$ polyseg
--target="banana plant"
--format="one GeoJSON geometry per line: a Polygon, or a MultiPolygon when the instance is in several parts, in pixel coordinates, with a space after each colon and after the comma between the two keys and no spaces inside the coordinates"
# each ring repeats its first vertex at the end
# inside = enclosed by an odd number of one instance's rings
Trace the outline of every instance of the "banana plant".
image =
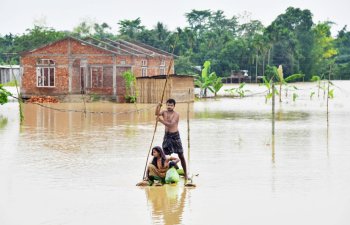
{"type": "MultiPolygon", "coordinates": [[[[311,82],[317,82],[317,88],[318,98],[319,96],[319,95],[321,87],[321,77],[316,75],[313,75],[311,79],[311,82]]],[[[315,91],[311,92],[310,97],[312,100],[312,96],[316,93],[314,92],[315,91]]]]}
{"type": "Polygon", "coordinates": [[[317,82],[317,94],[319,99],[320,95],[320,90],[324,91],[323,92],[323,98],[325,98],[326,92],[326,80],[323,79],[324,76],[323,75],[321,76],[314,75],[313,77],[312,75],[311,81],[313,82],[317,82]]]}
{"type": "MultiPolygon", "coordinates": [[[[286,96],[287,98],[288,96],[288,91],[290,87],[288,83],[292,81],[294,81],[303,77],[305,75],[301,74],[293,74],[285,78],[284,77],[282,65],[279,65],[278,69],[277,70],[277,75],[279,86],[279,101],[282,102],[282,88],[283,84],[285,86],[286,96]]],[[[298,95],[295,93],[293,93],[293,101],[295,101],[298,95]]],[[[299,89],[295,86],[292,86],[294,90],[298,90],[299,89]]]]}
{"type": "Polygon", "coordinates": [[[238,88],[225,89],[225,93],[226,92],[229,94],[234,96],[237,95],[241,98],[242,98],[247,94],[245,93],[250,92],[250,90],[248,90],[244,89],[245,84],[246,85],[245,83],[241,83],[238,88]]]}
{"type": "Polygon", "coordinates": [[[276,87],[272,91],[272,83],[275,76],[277,73],[277,68],[275,67],[270,67],[272,68],[271,70],[275,75],[271,76],[271,79],[269,80],[264,76],[262,77],[263,81],[263,83],[262,85],[266,87],[267,91],[267,94],[265,96],[265,104],[266,104],[268,100],[272,98],[272,96],[274,91],[275,95],[279,95],[280,92],[278,91],[276,87]]]}
{"type": "Polygon", "coordinates": [[[217,76],[215,72],[210,72],[210,65],[211,65],[210,61],[205,61],[205,64],[204,62],[203,67],[201,75],[198,75],[196,76],[195,85],[199,87],[200,89],[200,96],[207,97],[207,91],[208,89],[214,93],[216,97],[216,95],[218,92],[222,87],[223,86],[221,78],[217,76]]]}
{"type": "Polygon", "coordinates": [[[217,94],[223,86],[222,79],[221,77],[216,77],[218,76],[214,73],[212,78],[212,82],[211,86],[208,87],[209,90],[213,92],[215,97],[217,96],[217,94]]]}

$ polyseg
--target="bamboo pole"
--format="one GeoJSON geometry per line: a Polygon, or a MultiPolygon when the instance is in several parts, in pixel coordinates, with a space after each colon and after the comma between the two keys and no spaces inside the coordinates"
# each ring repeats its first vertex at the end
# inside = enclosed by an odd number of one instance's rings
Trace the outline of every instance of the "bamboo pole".
{"type": "Polygon", "coordinates": [[[189,88],[188,94],[189,92],[189,97],[187,103],[187,130],[188,136],[187,134],[188,148],[188,152],[187,169],[187,174],[190,174],[190,118],[189,120],[190,113],[189,115],[190,109],[189,110],[190,106],[190,97],[191,91],[189,88]]]}
{"type": "MultiPolygon", "coordinates": [[[[154,142],[155,134],[157,130],[158,121],[159,117],[159,115],[158,113],[156,120],[153,134],[152,139],[150,144],[149,149],[147,156],[142,179],[145,180],[146,176],[147,166],[149,158],[150,153],[151,153],[153,142],[154,142]]],[[[167,84],[169,76],[170,76],[170,71],[174,61],[174,59],[172,59],[169,64],[166,76],[166,78],[164,86],[162,93],[161,99],[160,103],[162,104],[164,97],[167,84]]],[[[173,53],[174,55],[175,45],[176,47],[177,38],[173,47],[172,55],[173,53]]]]}
{"type": "Polygon", "coordinates": [[[331,68],[332,68],[330,64],[330,68],[328,77],[328,81],[327,94],[327,128],[328,130],[329,122],[329,94],[330,82],[331,72],[331,68]]]}
{"type": "Polygon", "coordinates": [[[274,137],[275,133],[275,85],[273,81],[272,82],[272,134],[274,137]]]}
{"type": "Polygon", "coordinates": [[[271,145],[272,151],[272,162],[274,165],[275,161],[275,135],[272,135],[272,141],[271,145]]]}
{"type": "MultiPolygon", "coordinates": [[[[11,64],[12,63],[9,63],[12,77],[14,80],[15,85],[18,98],[17,100],[18,100],[19,107],[20,121],[20,125],[24,124],[23,123],[24,118],[23,111],[23,101],[21,93],[19,89],[17,81],[17,77],[14,75],[13,68],[11,64]]],[[[18,74],[18,79],[20,76],[20,74],[18,74]]]]}

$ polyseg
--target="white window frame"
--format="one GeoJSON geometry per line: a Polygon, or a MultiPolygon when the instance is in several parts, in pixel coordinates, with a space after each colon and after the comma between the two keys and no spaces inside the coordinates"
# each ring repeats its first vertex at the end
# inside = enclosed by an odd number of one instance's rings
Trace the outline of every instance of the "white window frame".
{"type": "Polygon", "coordinates": [[[143,66],[147,66],[147,62],[148,63],[146,59],[142,59],[144,60],[141,60],[141,65],[143,66]]]}
{"type": "Polygon", "coordinates": [[[38,59],[36,67],[36,87],[40,88],[44,87],[45,88],[52,88],[57,86],[55,86],[56,78],[56,74],[55,61],[50,59],[38,59]],[[48,78],[47,85],[45,85],[45,79],[44,81],[45,75],[45,70],[49,71],[48,72],[48,78]],[[53,85],[49,85],[51,84],[51,69],[53,69],[53,76],[54,82],[53,80],[53,85]],[[43,79],[42,80],[40,83],[39,85],[39,80],[43,79]]]}
{"type": "Polygon", "coordinates": [[[102,88],[103,86],[103,76],[104,78],[103,74],[104,70],[103,72],[103,66],[91,66],[90,69],[90,88],[102,88]],[[101,86],[99,86],[93,87],[92,78],[92,72],[93,68],[102,68],[101,81],[101,86]]]}
{"type": "Polygon", "coordinates": [[[165,66],[165,59],[161,59],[160,67],[161,66],[165,66]]]}
{"type": "Polygon", "coordinates": [[[141,76],[143,77],[147,77],[148,76],[147,73],[147,67],[141,67],[141,76]]]}

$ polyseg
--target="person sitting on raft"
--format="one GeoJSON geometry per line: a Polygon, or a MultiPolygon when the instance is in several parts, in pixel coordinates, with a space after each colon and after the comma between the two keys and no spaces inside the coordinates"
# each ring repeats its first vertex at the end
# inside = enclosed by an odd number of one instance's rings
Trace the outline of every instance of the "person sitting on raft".
{"type": "Polygon", "coordinates": [[[165,155],[164,151],[163,150],[160,146],[154,146],[152,150],[152,154],[153,158],[151,162],[148,166],[146,174],[147,174],[148,182],[149,180],[151,186],[155,181],[158,185],[159,182],[164,183],[167,170],[174,166],[176,167],[176,164],[180,161],[178,158],[171,156],[165,155]]]}

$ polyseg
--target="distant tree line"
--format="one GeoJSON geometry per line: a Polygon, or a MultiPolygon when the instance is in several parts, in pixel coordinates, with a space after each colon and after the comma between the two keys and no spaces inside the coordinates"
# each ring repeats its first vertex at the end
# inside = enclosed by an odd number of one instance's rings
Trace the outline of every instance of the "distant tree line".
{"type": "Polygon", "coordinates": [[[333,23],[328,21],[324,22],[314,23],[312,19],[312,13],[308,10],[302,10],[298,8],[288,7],[284,13],[279,15],[267,28],[258,20],[253,20],[240,24],[238,17],[227,18],[221,10],[216,11],[206,10],[193,10],[185,15],[188,25],[184,27],[179,27],[174,31],[168,30],[165,24],[158,22],[151,30],[144,27],[140,18],[133,20],[122,20],[118,22],[119,33],[113,34],[109,25],[105,23],[100,24],[94,23],[82,22],[71,31],[57,31],[51,28],[40,26],[35,26],[21,35],[8,34],[0,37],[0,64],[17,64],[19,60],[17,53],[43,45],[59,39],[67,35],[71,35],[81,38],[87,37],[135,40],[171,52],[178,56],[175,63],[175,69],[178,74],[190,74],[201,73],[195,70],[206,61],[210,61],[212,70],[220,77],[230,76],[231,71],[240,70],[248,70],[250,75],[264,75],[268,66],[274,66],[283,65],[283,69],[286,76],[293,74],[303,74],[305,80],[310,80],[313,75],[326,76],[331,71],[333,79],[350,79],[350,33],[345,25],[334,38],[330,35],[333,23]]]}

